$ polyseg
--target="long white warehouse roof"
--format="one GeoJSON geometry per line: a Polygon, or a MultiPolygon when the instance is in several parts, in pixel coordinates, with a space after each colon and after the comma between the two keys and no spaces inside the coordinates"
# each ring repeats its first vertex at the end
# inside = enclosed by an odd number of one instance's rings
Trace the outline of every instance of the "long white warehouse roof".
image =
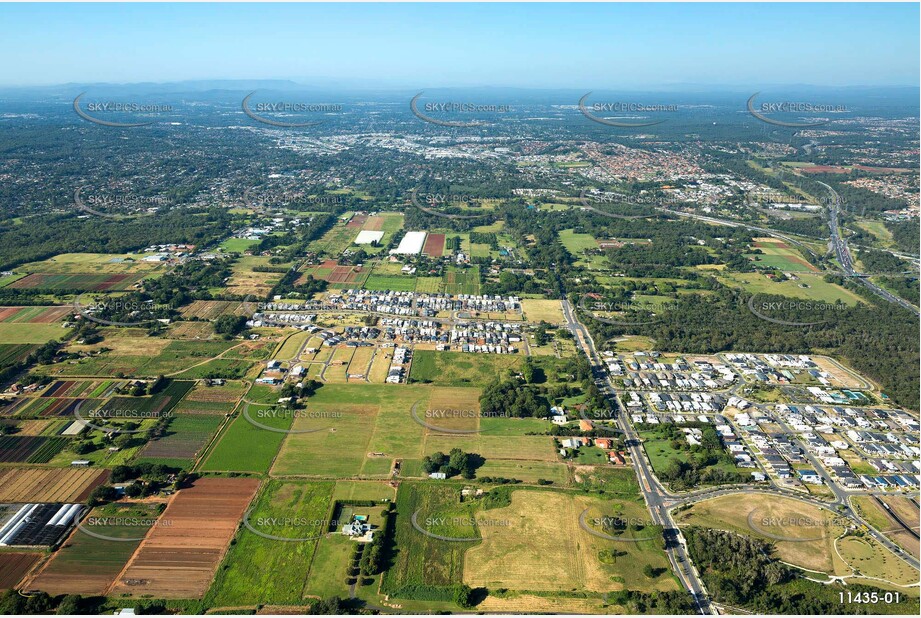
{"type": "Polygon", "coordinates": [[[417,232],[407,232],[396,249],[391,250],[390,254],[397,254],[410,255],[419,254],[422,250],[427,234],[422,230],[417,232]]]}

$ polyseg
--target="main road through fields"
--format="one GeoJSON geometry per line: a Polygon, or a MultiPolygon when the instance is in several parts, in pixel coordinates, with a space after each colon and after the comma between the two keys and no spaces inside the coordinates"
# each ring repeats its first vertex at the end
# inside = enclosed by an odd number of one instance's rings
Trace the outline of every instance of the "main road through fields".
{"type": "Polygon", "coordinates": [[[609,378],[605,372],[589,332],[577,319],[572,306],[567,300],[562,300],[562,306],[565,319],[579,346],[587,356],[591,365],[596,384],[617,403],[617,420],[620,430],[625,434],[625,443],[630,453],[639,481],[640,487],[654,523],[663,527],[666,535],[666,552],[674,571],[683,585],[693,597],[700,614],[716,614],[716,610],[711,604],[705,587],[687,553],[684,539],[679,529],[672,519],[667,502],[667,494],[652,471],[649,463],[646,459],[638,436],[620,406],[620,401],[609,378]]]}

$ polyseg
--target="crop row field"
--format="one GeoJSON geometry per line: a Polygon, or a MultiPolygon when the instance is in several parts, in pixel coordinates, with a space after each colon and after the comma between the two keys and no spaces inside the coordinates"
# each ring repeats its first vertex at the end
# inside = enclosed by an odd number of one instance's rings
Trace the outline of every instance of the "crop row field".
{"type": "Polygon", "coordinates": [[[142,542],[110,590],[110,594],[171,599],[199,599],[205,594],[248,506],[258,489],[259,480],[250,478],[203,478],[195,481],[191,487],[180,490],[171,500],[160,518],[169,525],[156,525],[142,542]]]}
{"type": "Polygon", "coordinates": [[[104,469],[78,468],[55,469],[29,468],[2,468],[0,472],[0,502],[20,503],[27,502],[53,502],[72,503],[84,501],[94,489],[108,479],[109,471],[104,469]]]}
{"type": "Polygon", "coordinates": [[[188,469],[190,464],[196,457],[217,430],[223,419],[222,416],[203,414],[180,414],[175,415],[169,422],[164,434],[149,442],[139,451],[138,456],[139,460],[165,464],[188,469]]]}
{"type": "Polygon", "coordinates": [[[73,290],[82,291],[119,291],[128,290],[144,276],[140,274],[111,274],[113,275],[82,273],[63,274],[41,273],[33,273],[11,283],[7,287],[14,289],[65,291],[73,290]]]}
{"type": "Polygon", "coordinates": [[[84,411],[94,409],[101,403],[102,399],[40,397],[33,398],[20,398],[13,403],[3,411],[4,415],[13,416],[17,418],[52,418],[73,417],[75,412],[78,408],[84,411]]]}
{"type": "Polygon", "coordinates": [[[26,360],[31,353],[37,346],[30,344],[16,344],[0,343],[0,367],[5,367],[26,360]]]}
{"type": "Polygon", "coordinates": [[[155,255],[151,253],[139,254],[74,253],[61,253],[45,260],[29,263],[16,269],[29,273],[75,274],[90,273],[96,273],[100,275],[149,273],[163,270],[165,266],[161,260],[147,261],[143,258],[155,255]]]}
{"type": "Polygon", "coordinates": [[[85,396],[91,398],[107,398],[113,395],[116,390],[125,386],[126,381],[120,380],[59,380],[53,382],[41,393],[40,397],[71,398],[85,396]]]}
{"type": "Polygon", "coordinates": [[[791,247],[782,240],[770,237],[753,238],[753,247],[761,252],[746,256],[758,266],[776,268],[784,272],[818,272],[819,270],[803,258],[799,251],[791,247]]]}
{"type": "Polygon", "coordinates": [[[36,436],[0,436],[0,463],[26,463],[35,464],[48,462],[65,447],[69,441],[65,438],[36,436]]]}
{"type": "Polygon", "coordinates": [[[11,552],[4,552],[0,554],[0,592],[15,588],[19,583],[42,557],[41,553],[11,552]]]}
{"type": "Polygon", "coordinates": [[[44,324],[59,322],[65,317],[75,312],[74,306],[31,306],[27,307],[16,306],[12,307],[0,307],[0,322],[7,323],[21,324],[25,323],[44,324]]]}

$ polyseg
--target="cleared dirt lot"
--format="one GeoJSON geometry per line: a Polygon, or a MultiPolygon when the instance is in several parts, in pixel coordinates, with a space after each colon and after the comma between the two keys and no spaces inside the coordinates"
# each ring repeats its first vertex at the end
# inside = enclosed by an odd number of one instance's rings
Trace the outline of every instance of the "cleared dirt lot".
{"type": "Polygon", "coordinates": [[[83,502],[94,488],[105,482],[109,475],[109,470],[91,469],[31,469],[27,468],[21,469],[12,468],[0,470],[0,502],[83,502]]]}
{"type": "Polygon", "coordinates": [[[155,528],[142,543],[111,591],[111,595],[150,596],[154,598],[183,599],[201,598],[207,590],[234,534],[240,521],[259,486],[259,480],[246,478],[204,478],[196,481],[193,487],[179,491],[161,516],[172,525],[155,528]]]}

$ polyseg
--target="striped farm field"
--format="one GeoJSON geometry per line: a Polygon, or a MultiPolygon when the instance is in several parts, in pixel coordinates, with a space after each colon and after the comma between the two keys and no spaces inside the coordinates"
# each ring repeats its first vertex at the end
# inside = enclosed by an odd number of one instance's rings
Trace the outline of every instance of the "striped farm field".
{"type": "Polygon", "coordinates": [[[18,306],[14,307],[0,307],[0,322],[11,323],[53,323],[61,320],[68,315],[74,313],[74,308],[71,306],[37,306],[21,307],[18,306]]]}
{"type": "Polygon", "coordinates": [[[29,588],[43,591],[53,595],[67,594],[104,595],[130,558],[148,531],[157,521],[160,505],[155,503],[137,504],[125,504],[115,503],[96,508],[83,521],[51,559],[28,583],[29,588]],[[94,534],[110,538],[100,538],[94,534]]]}
{"type": "Polygon", "coordinates": [[[154,461],[159,459],[184,460],[189,464],[215,432],[222,421],[224,417],[216,415],[194,414],[177,414],[169,423],[163,436],[149,442],[138,454],[141,459],[154,461]]]}
{"type": "Polygon", "coordinates": [[[41,397],[74,397],[87,396],[93,398],[106,398],[112,396],[116,390],[125,384],[125,381],[109,380],[61,380],[53,382],[42,394],[41,397]]]}
{"type": "Polygon", "coordinates": [[[181,309],[181,313],[184,318],[196,318],[206,320],[212,320],[223,315],[243,315],[246,311],[242,302],[238,301],[226,301],[214,300],[208,301],[200,300],[196,300],[189,305],[181,309]]]}
{"type": "Polygon", "coordinates": [[[17,552],[13,553],[0,553],[0,591],[8,590],[14,588],[36,563],[42,556],[42,554],[36,553],[26,553],[17,552]]]}
{"type": "Polygon", "coordinates": [[[0,463],[47,463],[67,445],[68,439],[53,437],[4,436],[0,438],[0,463]]]}
{"type": "Polygon", "coordinates": [[[25,360],[29,355],[37,346],[32,344],[0,344],[0,367],[7,366],[25,360]]]}
{"type": "Polygon", "coordinates": [[[170,599],[197,599],[202,597],[208,589],[247,508],[255,495],[260,483],[256,478],[202,478],[195,481],[192,487],[180,490],[171,500],[161,516],[162,520],[170,522],[170,526],[155,526],[146,537],[110,591],[111,596],[129,596],[170,599]]]}
{"type": "Polygon", "coordinates": [[[777,268],[786,272],[817,272],[818,269],[803,258],[799,251],[778,239],[767,237],[753,239],[753,247],[761,251],[761,253],[748,255],[749,259],[762,266],[777,268]]]}
{"type": "Polygon", "coordinates": [[[104,469],[82,468],[61,468],[49,469],[27,468],[0,469],[0,502],[18,503],[23,502],[66,502],[70,503],[83,502],[94,488],[104,483],[109,475],[109,471],[104,469]]]}
{"type": "Polygon", "coordinates": [[[39,397],[28,400],[27,404],[17,407],[15,413],[18,418],[44,418],[73,416],[78,407],[82,410],[91,410],[101,403],[101,399],[39,397]]]}
{"type": "Polygon", "coordinates": [[[129,289],[142,278],[143,274],[101,274],[79,273],[62,274],[44,273],[33,273],[6,286],[13,289],[79,290],[84,291],[106,291],[125,290],[129,289]]]}

